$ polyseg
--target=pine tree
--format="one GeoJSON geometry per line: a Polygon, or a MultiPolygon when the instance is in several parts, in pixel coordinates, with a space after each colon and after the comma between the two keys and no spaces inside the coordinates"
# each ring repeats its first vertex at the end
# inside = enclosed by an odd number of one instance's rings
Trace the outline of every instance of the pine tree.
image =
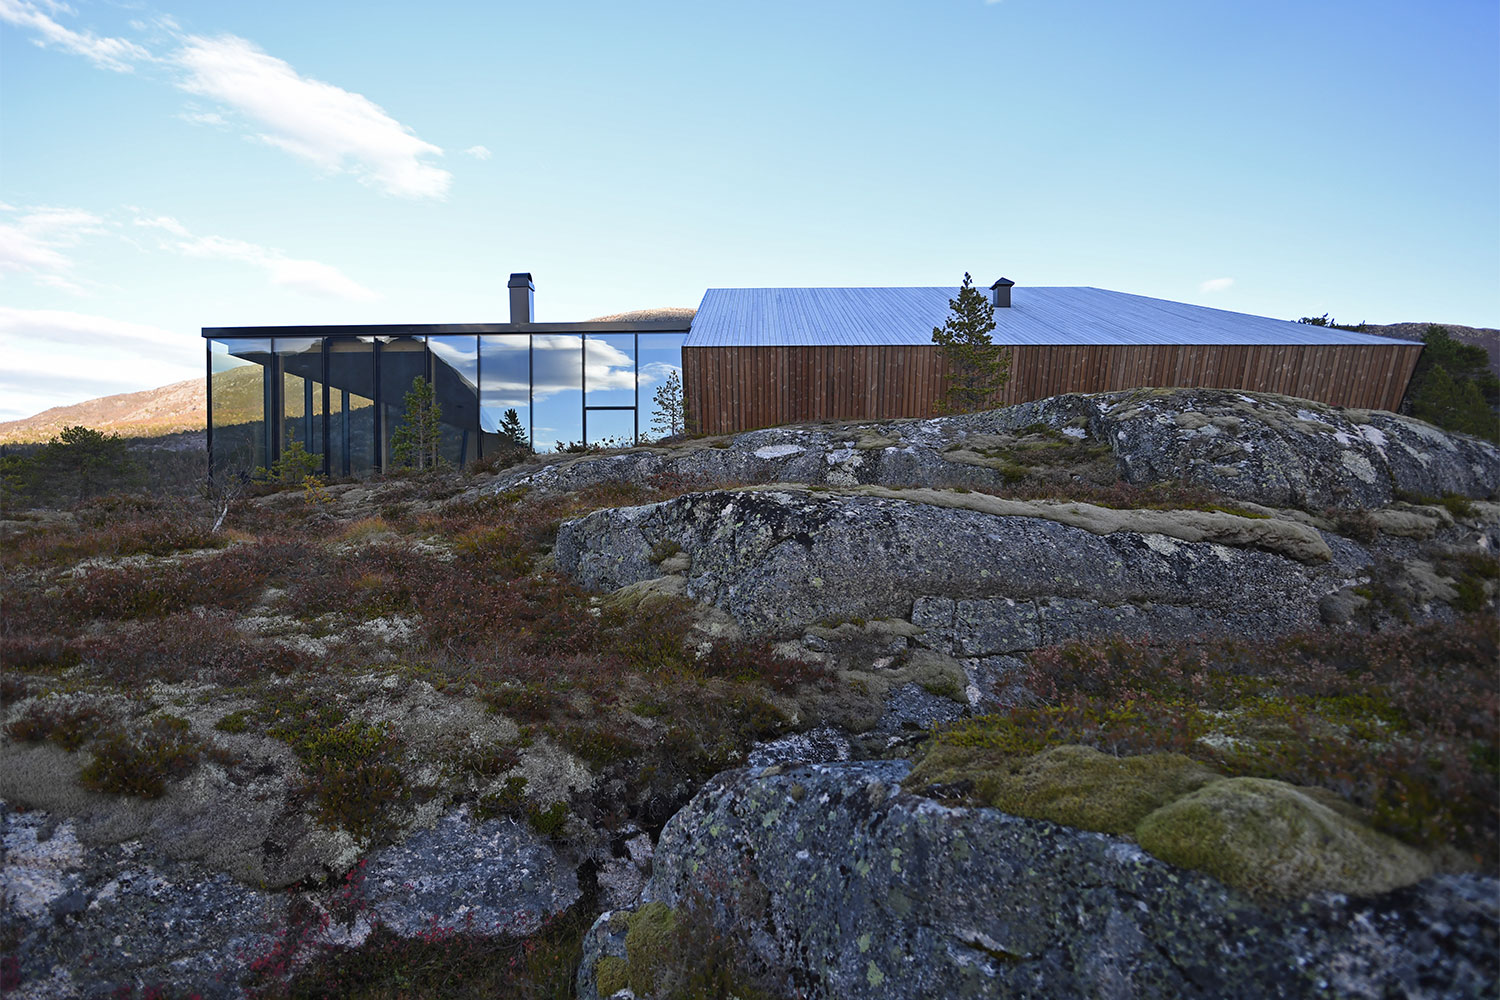
{"type": "Polygon", "coordinates": [[[992,305],[983,293],[973,286],[970,274],[965,272],[957,298],[949,300],[951,314],[942,327],[933,329],[932,342],[938,346],[947,369],[945,392],[939,407],[942,412],[951,413],[975,412],[989,405],[1010,378],[1010,352],[993,344],[990,333],[995,327],[992,305]]]}
{"type": "Polygon", "coordinates": [[[1434,366],[1427,372],[1420,393],[1414,398],[1412,412],[1416,417],[1443,428],[1495,440],[1500,437],[1500,431],[1493,411],[1487,404],[1477,382],[1467,379],[1454,379],[1442,364],[1434,366]]]}
{"type": "Polygon", "coordinates": [[[439,449],[441,409],[435,398],[433,386],[424,377],[418,376],[413,380],[411,389],[404,395],[405,410],[402,423],[391,436],[393,465],[403,468],[431,469],[440,463],[439,449]]]}
{"type": "Polygon", "coordinates": [[[672,368],[654,392],[654,412],[652,422],[653,431],[660,437],[673,437],[683,434],[686,428],[685,408],[680,373],[676,368],[672,368]]]}
{"type": "Polygon", "coordinates": [[[509,408],[504,412],[502,421],[498,429],[498,434],[503,445],[530,451],[527,432],[520,420],[517,409],[509,408]]]}

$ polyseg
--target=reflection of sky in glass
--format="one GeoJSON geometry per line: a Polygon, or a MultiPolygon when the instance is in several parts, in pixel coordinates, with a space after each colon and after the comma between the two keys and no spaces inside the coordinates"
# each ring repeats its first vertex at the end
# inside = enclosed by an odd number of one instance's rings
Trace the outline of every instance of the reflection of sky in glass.
{"type": "Polygon", "coordinates": [[[449,337],[435,336],[429,338],[428,343],[436,362],[445,365],[471,389],[478,383],[478,360],[475,346],[476,338],[472,336],[455,336],[449,337]]]}
{"type": "Polygon", "coordinates": [[[283,371],[289,376],[318,379],[322,373],[322,338],[285,338],[277,337],[274,342],[275,353],[282,358],[283,371]]]}
{"type": "Polygon", "coordinates": [[[536,335],[532,337],[533,387],[533,444],[539,450],[551,450],[557,442],[568,443],[582,440],[581,400],[583,368],[581,335],[536,335]]]}
{"type": "Polygon", "coordinates": [[[211,371],[216,373],[254,363],[262,363],[265,355],[270,354],[270,339],[237,339],[232,341],[211,340],[211,371]]]}
{"type": "Polygon", "coordinates": [[[587,415],[587,444],[607,444],[612,447],[627,447],[634,444],[635,426],[635,414],[633,410],[624,411],[590,410],[587,415]]]}
{"type": "Polygon", "coordinates": [[[529,338],[525,336],[486,336],[480,338],[481,366],[481,428],[488,433],[498,432],[505,409],[516,409],[524,427],[529,427],[529,370],[530,361],[529,338]]]}
{"type": "Polygon", "coordinates": [[[594,335],[586,337],[585,356],[587,388],[586,403],[590,406],[613,405],[633,406],[636,384],[636,376],[634,360],[635,336],[631,334],[618,335],[594,335]]]}
{"type": "Polygon", "coordinates": [[[640,430],[643,437],[660,437],[663,433],[653,422],[658,415],[654,402],[655,393],[668,374],[675,371],[681,380],[681,353],[685,335],[675,334],[646,334],[639,337],[640,382],[637,403],[640,414],[640,430]]]}

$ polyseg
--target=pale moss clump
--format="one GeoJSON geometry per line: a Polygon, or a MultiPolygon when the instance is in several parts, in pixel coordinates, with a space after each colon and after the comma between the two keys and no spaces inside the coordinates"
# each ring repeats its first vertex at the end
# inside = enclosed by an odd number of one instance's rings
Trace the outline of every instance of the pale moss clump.
{"type": "Polygon", "coordinates": [[[1022,746],[972,746],[940,742],[928,750],[904,783],[909,789],[966,785],[980,802],[1014,815],[1133,838],[1148,852],[1168,863],[1204,872],[1259,899],[1278,900],[1327,891],[1358,895],[1376,894],[1413,883],[1432,873],[1434,865],[1423,853],[1367,826],[1358,810],[1324,788],[1302,788],[1269,779],[1226,778],[1204,764],[1176,754],[1160,753],[1116,758],[1085,746],[1059,746],[1032,753],[1022,746]]]}
{"type": "Polygon", "coordinates": [[[1144,849],[1169,863],[1200,870],[1255,896],[1283,899],[1324,891],[1369,896],[1413,883],[1431,873],[1432,865],[1421,853],[1348,817],[1298,787],[1269,779],[1235,778],[1214,782],[1149,814],[1136,827],[1135,837],[1144,849]]]}
{"type": "MultiPolygon", "coordinates": [[[[653,902],[646,904],[626,918],[628,923],[625,943],[627,959],[626,984],[639,996],[646,996],[654,990],[658,972],[669,964],[673,954],[677,920],[675,912],[663,902],[653,902]]],[[[602,996],[611,995],[605,992],[601,982],[599,991],[602,996]]]]}
{"type": "Polygon", "coordinates": [[[1223,777],[1205,765],[1176,754],[1160,753],[1118,758],[1085,746],[1058,746],[1032,756],[1018,757],[1004,751],[951,745],[934,747],[913,772],[907,782],[913,788],[970,781],[977,796],[985,803],[1013,814],[1101,832],[1128,835],[1148,813],[1223,777]]]}
{"type": "Polygon", "coordinates": [[[629,965],[626,959],[613,956],[604,956],[597,961],[595,968],[595,980],[597,995],[602,998],[607,998],[630,986],[629,973],[629,965]]]}

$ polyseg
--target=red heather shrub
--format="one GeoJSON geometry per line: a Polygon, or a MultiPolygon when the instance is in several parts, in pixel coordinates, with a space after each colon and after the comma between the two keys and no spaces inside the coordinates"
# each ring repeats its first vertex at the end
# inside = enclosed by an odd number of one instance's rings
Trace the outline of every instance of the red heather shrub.
{"type": "Polygon", "coordinates": [[[8,567],[28,565],[61,565],[91,558],[115,558],[143,554],[163,556],[182,551],[223,547],[228,539],[210,531],[206,522],[179,510],[154,516],[135,514],[105,521],[80,514],[76,521],[66,526],[49,526],[47,530],[28,534],[6,545],[0,552],[0,564],[8,567]]]}
{"type": "Polygon", "coordinates": [[[709,651],[694,662],[696,671],[707,677],[720,677],[747,683],[763,683],[781,691],[789,691],[822,675],[817,668],[805,662],[781,656],[775,652],[771,644],[766,642],[717,642],[709,651]]]}
{"type": "Polygon", "coordinates": [[[127,687],[146,680],[159,680],[171,683],[192,679],[230,685],[246,683],[267,673],[284,674],[307,669],[312,665],[308,657],[294,648],[245,635],[234,627],[236,614],[218,609],[200,609],[132,623],[123,623],[112,632],[92,634],[74,641],[71,646],[88,661],[97,672],[127,687]]]}
{"type": "Polygon", "coordinates": [[[448,566],[432,554],[421,552],[403,541],[390,541],[339,551],[311,548],[299,562],[284,567],[283,579],[288,590],[288,605],[302,615],[314,615],[331,612],[356,614],[368,617],[409,612],[415,608],[418,597],[449,571],[448,566]]]}

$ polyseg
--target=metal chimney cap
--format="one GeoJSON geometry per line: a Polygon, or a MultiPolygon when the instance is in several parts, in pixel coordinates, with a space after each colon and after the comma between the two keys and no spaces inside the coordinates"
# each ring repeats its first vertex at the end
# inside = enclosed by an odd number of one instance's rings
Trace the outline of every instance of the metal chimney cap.
{"type": "Polygon", "coordinates": [[[534,290],[534,286],[531,273],[512,273],[509,278],[508,287],[513,288],[529,288],[534,290]]]}
{"type": "Polygon", "coordinates": [[[1010,287],[1015,285],[1016,283],[1004,277],[1000,277],[995,283],[990,286],[993,289],[1001,287],[1010,287]]]}

